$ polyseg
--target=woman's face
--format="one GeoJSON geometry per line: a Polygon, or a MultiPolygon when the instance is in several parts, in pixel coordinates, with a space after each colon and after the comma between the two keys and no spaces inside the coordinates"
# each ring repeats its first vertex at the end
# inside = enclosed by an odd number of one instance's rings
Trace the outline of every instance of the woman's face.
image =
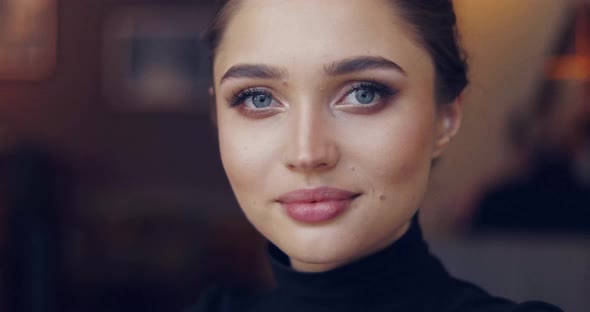
{"type": "Polygon", "coordinates": [[[298,0],[246,0],[232,13],[214,62],[214,82],[222,162],[238,201],[248,219],[260,232],[288,255],[294,268],[303,271],[321,271],[334,268],[375,252],[396,240],[404,233],[423,198],[427,186],[432,160],[440,154],[458,127],[461,107],[456,102],[438,109],[435,103],[435,73],[430,55],[414,40],[395,10],[385,1],[345,0],[304,1],[298,0]]]}

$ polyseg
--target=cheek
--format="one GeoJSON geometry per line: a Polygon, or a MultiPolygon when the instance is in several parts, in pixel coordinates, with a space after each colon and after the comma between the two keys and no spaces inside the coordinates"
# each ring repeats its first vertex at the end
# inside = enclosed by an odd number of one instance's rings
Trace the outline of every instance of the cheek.
{"type": "Polygon", "coordinates": [[[239,189],[253,183],[256,180],[251,180],[251,177],[259,166],[256,158],[252,157],[254,147],[249,143],[252,143],[248,137],[228,128],[225,122],[219,122],[219,136],[220,152],[223,166],[230,182],[233,187],[239,186],[238,189],[239,189]]]}
{"type": "Polygon", "coordinates": [[[273,145],[269,136],[262,136],[254,127],[242,126],[240,122],[226,117],[221,114],[218,119],[218,127],[220,151],[223,166],[229,181],[239,202],[244,206],[246,200],[260,198],[265,189],[264,185],[273,164],[273,145]]]}
{"type": "Polygon", "coordinates": [[[392,193],[397,199],[418,197],[425,187],[429,175],[433,142],[434,125],[432,112],[428,110],[409,110],[405,112],[397,112],[393,117],[377,120],[363,127],[359,127],[356,129],[365,133],[361,136],[357,135],[354,144],[350,144],[347,149],[352,161],[362,167],[368,183],[372,187],[375,197],[392,193]]]}
{"type": "Polygon", "coordinates": [[[389,148],[387,154],[392,155],[388,159],[384,159],[381,180],[383,186],[395,202],[401,207],[407,207],[413,210],[418,208],[419,204],[422,200],[427,187],[431,166],[431,137],[429,129],[407,129],[406,136],[402,134],[394,140],[395,142],[389,148]]]}

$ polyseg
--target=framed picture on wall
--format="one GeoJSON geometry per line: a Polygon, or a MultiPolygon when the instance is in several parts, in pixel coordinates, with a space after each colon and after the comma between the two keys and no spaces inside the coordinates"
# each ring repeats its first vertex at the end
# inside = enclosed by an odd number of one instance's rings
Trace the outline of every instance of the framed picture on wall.
{"type": "Polygon", "coordinates": [[[207,112],[209,101],[208,93],[209,79],[208,51],[202,37],[211,17],[211,9],[204,6],[128,6],[117,9],[108,17],[105,23],[103,45],[103,89],[106,100],[115,111],[129,112],[207,112]]]}
{"type": "Polygon", "coordinates": [[[40,80],[49,75],[55,67],[56,59],[57,15],[57,0],[0,0],[0,80],[40,80]]]}

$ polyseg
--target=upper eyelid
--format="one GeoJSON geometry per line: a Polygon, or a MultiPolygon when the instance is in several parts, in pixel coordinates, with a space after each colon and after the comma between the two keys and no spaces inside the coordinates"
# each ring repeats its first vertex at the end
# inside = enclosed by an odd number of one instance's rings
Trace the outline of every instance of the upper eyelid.
{"type": "MultiPolygon", "coordinates": [[[[387,83],[367,79],[363,80],[359,80],[347,81],[340,84],[336,102],[342,100],[346,96],[357,90],[365,88],[372,88],[377,92],[384,96],[390,96],[399,92],[399,89],[391,86],[387,83]]],[[[257,92],[270,95],[274,100],[284,105],[284,100],[274,88],[262,85],[251,85],[246,87],[240,88],[232,92],[225,98],[229,105],[237,100],[237,96],[245,92],[251,92],[255,93],[257,92]]]]}
{"type": "Polygon", "coordinates": [[[372,87],[376,89],[396,89],[391,87],[390,87],[385,83],[369,80],[359,80],[361,81],[357,81],[350,83],[351,87],[355,87],[359,88],[366,87],[372,87]]]}
{"type": "Polygon", "coordinates": [[[276,94],[276,93],[273,89],[266,87],[260,87],[255,86],[251,87],[240,89],[236,92],[232,93],[226,100],[230,107],[236,106],[246,98],[258,94],[265,94],[271,96],[273,100],[279,103],[283,103],[276,94]],[[240,96],[241,94],[249,92],[254,93],[243,96],[240,96]]]}
{"type": "Polygon", "coordinates": [[[235,99],[241,95],[248,92],[252,93],[259,92],[257,93],[268,94],[272,94],[272,92],[268,90],[268,89],[264,87],[259,87],[253,86],[251,87],[241,88],[231,92],[229,94],[226,98],[226,100],[231,100],[235,99]]]}
{"type": "Polygon", "coordinates": [[[371,81],[362,81],[358,82],[350,83],[347,90],[344,94],[340,96],[340,100],[356,91],[368,88],[372,89],[383,96],[392,96],[399,92],[399,89],[391,87],[379,82],[371,81]]]}

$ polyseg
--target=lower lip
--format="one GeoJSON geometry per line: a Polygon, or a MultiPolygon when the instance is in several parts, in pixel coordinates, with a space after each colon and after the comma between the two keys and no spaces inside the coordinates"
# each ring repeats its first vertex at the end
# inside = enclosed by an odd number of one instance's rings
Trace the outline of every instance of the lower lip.
{"type": "Polygon", "coordinates": [[[307,223],[316,223],[325,222],[333,219],[345,211],[350,205],[354,198],[349,198],[351,199],[318,202],[312,203],[280,203],[285,209],[289,217],[297,221],[307,223]]]}

